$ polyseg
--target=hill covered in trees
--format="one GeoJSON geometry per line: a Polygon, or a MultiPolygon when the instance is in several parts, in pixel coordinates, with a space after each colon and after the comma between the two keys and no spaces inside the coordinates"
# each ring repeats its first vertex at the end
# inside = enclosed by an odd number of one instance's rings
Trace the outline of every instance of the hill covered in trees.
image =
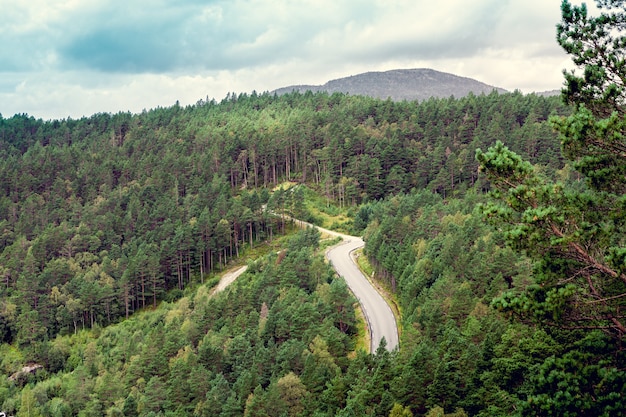
{"type": "Polygon", "coordinates": [[[480,173],[475,151],[500,143],[532,163],[532,170],[542,178],[580,190],[586,187],[561,153],[557,135],[547,121],[551,115],[570,116],[573,110],[556,97],[510,93],[398,102],[338,93],[292,93],[281,95],[230,95],[223,100],[156,109],[137,114],[98,114],[78,120],[39,121],[24,114],[0,119],[0,306],[0,408],[9,413],[49,415],[233,416],[292,415],[328,416],[371,415],[512,415],[576,403],[565,398],[572,395],[606,410],[621,410],[622,357],[613,340],[600,332],[540,325],[532,320],[509,320],[516,314],[505,304],[510,290],[532,285],[531,276],[541,262],[514,251],[506,242],[508,229],[484,221],[490,192],[498,189],[480,173]],[[383,349],[370,354],[361,349],[358,305],[322,258],[316,234],[310,230],[296,234],[278,213],[287,212],[305,220],[320,222],[319,209],[348,219],[333,226],[365,237],[365,252],[378,282],[388,290],[401,312],[401,349],[391,353],[383,349]],[[261,249],[269,254],[256,259],[228,293],[209,296],[217,272],[261,249]],[[552,398],[572,377],[580,391],[552,398]],[[36,374],[18,374],[26,363],[43,366],[36,374]],[[312,194],[322,196],[323,208],[311,208],[312,194]],[[278,187],[286,181],[297,185],[288,189],[278,187]]]}
{"type": "Polygon", "coordinates": [[[296,92],[304,93],[308,91],[314,92],[325,92],[329,94],[342,93],[353,95],[361,95],[383,99],[391,99],[396,101],[405,100],[426,100],[430,98],[447,98],[453,96],[459,98],[472,93],[476,95],[483,94],[490,94],[493,90],[503,94],[506,90],[485,84],[473,79],[425,68],[423,69],[403,69],[380,72],[369,72],[329,81],[323,85],[298,85],[279,88],[271,93],[282,94],[296,92]]]}
{"type": "Polygon", "coordinates": [[[544,122],[550,113],[566,112],[557,100],[519,94],[471,96],[461,100],[430,100],[424,103],[397,103],[356,96],[295,93],[283,96],[232,96],[220,103],[210,102],[184,108],[176,106],[138,114],[99,114],[85,119],[44,122],[20,115],[0,120],[2,190],[0,200],[2,234],[0,260],[2,266],[4,310],[1,334],[4,341],[30,346],[32,342],[94,324],[106,325],[158,301],[174,289],[181,291],[196,278],[203,282],[206,273],[223,267],[229,258],[238,257],[242,249],[268,239],[285,225],[260,208],[265,204],[305,215],[299,195],[267,192],[284,180],[306,183],[340,206],[347,207],[410,191],[426,189],[445,197],[461,195],[478,182],[478,166],[473,151],[503,138],[510,147],[534,161],[555,169],[562,167],[555,135],[544,122]]]}
{"type": "Polygon", "coordinates": [[[562,97],[495,93],[420,101],[395,101],[338,93],[241,94],[185,107],[160,108],[138,114],[98,114],[78,120],[41,121],[22,114],[0,121],[0,411],[19,416],[508,416],[512,415],[617,416],[626,410],[625,297],[626,293],[624,121],[624,13],[621,1],[598,2],[604,14],[590,18],[585,7],[564,2],[556,39],[584,72],[568,72],[562,97]],[[364,328],[358,304],[324,259],[318,231],[311,229],[296,232],[283,213],[363,236],[366,243],[360,264],[396,305],[400,315],[400,349],[364,351],[364,328]],[[212,294],[217,274],[245,258],[249,268],[227,292],[212,294]]]}
{"type": "Polygon", "coordinates": [[[413,102],[395,102],[341,94],[232,95],[220,102],[200,102],[193,106],[162,108],[138,114],[99,114],[83,119],[45,122],[23,115],[0,120],[2,194],[0,198],[2,283],[0,313],[2,348],[0,403],[5,411],[14,412],[30,407],[43,415],[301,415],[385,415],[462,410],[473,415],[508,415],[533,394],[530,383],[543,361],[563,351],[565,342],[539,328],[510,322],[489,306],[493,298],[526,278],[531,262],[508,249],[498,231],[485,223],[477,208],[491,186],[480,177],[474,152],[501,140],[552,177],[570,180],[574,175],[561,156],[555,133],[547,124],[548,115],[571,113],[557,98],[507,93],[413,102]],[[258,260],[230,293],[210,299],[205,281],[214,284],[213,271],[280,236],[288,227],[282,219],[261,208],[265,203],[274,212],[287,211],[306,220],[319,221],[305,203],[308,187],[324,198],[325,210],[345,213],[354,220],[340,225],[347,231],[366,234],[366,251],[380,281],[395,297],[402,313],[401,350],[395,353],[354,351],[360,337],[352,297],[315,252],[317,237],[296,237],[284,254],[258,260]],[[44,366],[38,373],[8,380],[28,362],[44,366]],[[285,180],[302,185],[286,190],[274,188],[285,180]]]}

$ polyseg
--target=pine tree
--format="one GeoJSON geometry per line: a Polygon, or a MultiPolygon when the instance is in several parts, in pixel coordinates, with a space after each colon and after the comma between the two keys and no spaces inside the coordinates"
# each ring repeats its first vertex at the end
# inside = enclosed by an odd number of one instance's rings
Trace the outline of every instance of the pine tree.
{"type": "Polygon", "coordinates": [[[128,395],[128,397],[124,400],[122,412],[125,417],[136,417],[138,416],[137,407],[137,403],[135,398],[132,393],[128,395]]]}
{"type": "Polygon", "coordinates": [[[485,214],[504,230],[509,243],[515,248],[526,253],[535,261],[532,283],[526,287],[507,292],[494,301],[494,306],[540,325],[563,344],[557,358],[548,358],[533,371],[531,391],[523,411],[539,415],[610,415],[617,409],[624,408],[623,385],[626,380],[626,356],[622,346],[626,335],[625,297],[626,293],[626,141],[626,90],[626,38],[623,34],[626,17],[623,0],[601,0],[597,2],[601,12],[597,17],[589,17],[586,5],[574,6],[564,0],[561,7],[562,21],[557,28],[557,40],[584,73],[565,72],[566,86],[562,95],[565,101],[575,107],[570,117],[552,117],[552,124],[560,134],[564,155],[586,179],[586,186],[575,187],[543,178],[533,166],[499,142],[487,152],[477,151],[477,157],[493,188],[492,195],[505,204],[495,203],[485,208],[485,214]]]}

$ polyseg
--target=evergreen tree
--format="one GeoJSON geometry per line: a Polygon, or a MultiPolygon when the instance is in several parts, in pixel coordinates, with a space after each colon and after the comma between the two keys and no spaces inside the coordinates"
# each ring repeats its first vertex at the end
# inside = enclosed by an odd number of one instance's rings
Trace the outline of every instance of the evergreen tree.
{"type": "Polygon", "coordinates": [[[124,416],[127,417],[138,417],[137,404],[136,400],[133,394],[129,394],[127,398],[124,401],[122,411],[124,416]]]}
{"type": "Polygon", "coordinates": [[[585,177],[587,186],[576,188],[544,178],[531,165],[500,143],[485,153],[477,150],[477,158],[495,190],[493,195],[505,201],[486,208],[485,214],[507,228],[506,233],[510,243],[536,260],[532,283],[519,291],[507,292],[493,303],[500,308],[543,325],[559,340],[570,341],[558,358],[548,358],[539,367],[525,410],[539,415],[611,415],[616,407],[624,408],[623,385],[626,380],[626,356],[620,347],[626,337],[626,323],[623,312],[626,293],[626,256],[624,227],[626,220],[624,205],[626,154],[626,119],[623,105],[626,95],[623,81],[626,77],[626,37],[622,35],[626,14],[622,0],[597,1],[601,14],[596,17],[589,16],[585,5],[575,6],[564,0],[561,7],[562,21],[557,30],[559,42],[583,71],[583,76],[565,72],[566,85],[562,97],[576,108],[570,117],[554,117],[551,122],[559,132],[565,155],[585,177]],[[579,329],[591,330],[581,334],[579,329]]]}

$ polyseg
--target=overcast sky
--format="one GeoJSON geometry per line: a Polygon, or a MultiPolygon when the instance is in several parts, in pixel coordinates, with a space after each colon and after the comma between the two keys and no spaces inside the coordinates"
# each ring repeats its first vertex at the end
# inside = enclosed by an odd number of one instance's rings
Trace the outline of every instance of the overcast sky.
{"type": "Polygon", "coordinates": [[[294,84],[323,84],[329,80],[364,72],[408,68],[429,68],[471,78],[509,90],[519,89],[524,93],[557,89],[562,85],[562,68],[571,67],[570,60],[555,42],[555,25],[560,21],[560,0],[107,0],[0,0],[0,112],[5,118],[17,113],[27,113],[38,118],[78,118],[100,112],[130,111],[134,113],[160,106],[170,106],[178,100],[184,105],[209,97],[219,101],[229,92],[263,92],[294,84]]]}

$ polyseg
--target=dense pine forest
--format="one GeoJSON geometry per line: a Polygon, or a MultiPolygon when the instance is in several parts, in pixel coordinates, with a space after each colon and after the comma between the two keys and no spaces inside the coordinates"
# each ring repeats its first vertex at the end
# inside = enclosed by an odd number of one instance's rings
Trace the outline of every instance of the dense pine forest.
{"type": "Polygon", "coordinates": [[[0,120],[0,411],[19,416],[504,416],[516,415],[619,416],[626,410],[625,296],[626,292],[624,123],[623,44],[610,38],[624,20],[606,1],[606,17],[588,18],[584,7],[572,7],[564,0],[557,39],[585,74],[567,73],[562,98],[516,92],[410,102],[327,93],[230,94],[220,102],[203,99],[194,105],[152,109],[141,113],[96,114],[85,118],[44,121],[22,114],[0,120]],[[300,230],[284,214],[365,238],[360,264],[398,311],[400,349],[368,352],[366,326],[357,301],[324,258],[324,249],[335,243],[312,228],[300,230]],[[224,292],[213,292],[221,273],[244,264],[248,269],[224,292]]]}
{"type": "Polygon", "coordinates": [[[284,96],[242,95],[182,108],[176,105],[139,114],[98,114],[86,119],[45,122],[21,115],[2,120],[2,272],[3,410],[22,413],[27,402],[42,415],[281,415],[388,415],[395,404],[417,415],[436,409],[509,414],[524,395],[527,371],[560,349],[541,329],[510,323],[489,306],[492,299],[528,273],[529,261],[511,251],[476,210],[490,186],[480,178],[474,149],[488,147],[500,139],[554,176],[574,176],[563,163],[556,135],[546,122],[550,114],[570,114],[560,99],[510,94],[399,103],[352,96],[296,93],[284,96]],[[311,192],[322,196],[327,209],[351,213],[354,220],[339,225],[347,231],[366,236],[366,251],[379,279],[394,295],[402,311],[402,350],[391,354],[383,350],[372,356],[359,349],[354,300],[315,251],[317,236],[296,235],[285,246],[287,255],[279,261],[276,255],[259,258],[229,293],[209,298],[206,283],[215,284],[214,273],[289,230],[282,219],[262,207],[285,210],[306,220],[320,221],[303,202],[311,192]],[[8,379],[29,362],[44,366],[39,372],[8,379]],[[286,180],[298,185],[287,190],[277,187],[286,180]]]}
{"type": "Polygon", "coordinates": [[[2,154],[2,249],[1,256],[4,305],[1,340],[25,347],[58,334],[111,324],[139,309],[175,298],[191,283],[202,282],[210,272],[224,268],[230,259],[240,257],[242,252],[283,232],[284,222],[261,209],[264,204],[314,221],[302,206],[306,184],[337,206],[355,208],[391,196],[426,190],[444,198],[463,198],[469,188],[481,190],[474,151],[506,137],[513,150],[555,169],[562,166],[557,138],[545,122],[549,114],[566,112],[557,99],[515,94],[403,103],[322,93],[276,97],[264,95],[229,97],[220,103],[204,102],[187,108],[173,107],[139,114],[97,115],[86,119],[42,122],[23,115],[1,120],[2,154]],[[284,180],[303,184],[289,191],[270,192],[284,180]]]}

